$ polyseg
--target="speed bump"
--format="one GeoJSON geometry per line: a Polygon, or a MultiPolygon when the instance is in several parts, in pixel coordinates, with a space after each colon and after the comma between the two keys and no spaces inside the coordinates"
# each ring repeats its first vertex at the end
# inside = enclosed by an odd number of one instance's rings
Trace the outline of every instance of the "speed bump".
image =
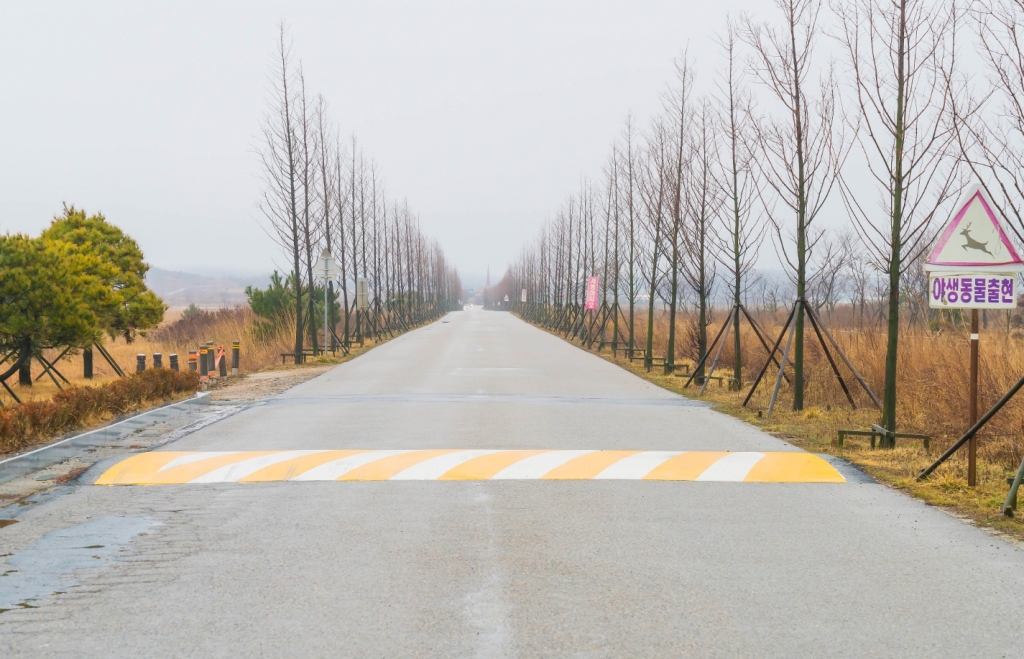
{"type": "Polygon", "coordinates": [[[431,449],[427,450],[324,450],[189,452],[153,451],[132,456],[115,464],[100,476],[95,485],[141,485],[274,482],[279,481],[517,480],[623,480],[786,483],[845,483],[845,479],[830,463],[816,455],[804,452],[712,452],[696,451],[431,449]]]}

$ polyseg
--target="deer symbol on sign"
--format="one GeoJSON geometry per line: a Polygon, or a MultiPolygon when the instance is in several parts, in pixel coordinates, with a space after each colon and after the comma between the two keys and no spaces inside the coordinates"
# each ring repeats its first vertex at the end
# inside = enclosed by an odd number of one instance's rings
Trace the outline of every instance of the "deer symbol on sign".
{"type": "Polygon", "coordinates": [[[966,243],[962,246],[965,251],[969,249],[977,250],[985,253],[990,256],[994,256],[987,248],[987,242],[981,242],[971,238],[969,233],[972,223],[970,223],[959,233],[966,238],[966,243]]]}

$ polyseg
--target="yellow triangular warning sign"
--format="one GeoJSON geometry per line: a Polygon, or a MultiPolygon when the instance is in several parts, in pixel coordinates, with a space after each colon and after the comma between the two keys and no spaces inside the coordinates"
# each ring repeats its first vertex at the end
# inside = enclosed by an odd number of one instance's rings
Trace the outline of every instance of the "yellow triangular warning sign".
{"type": "Polygon", "coordinates": [[[926,270],[932,271],[971,268],[1005,271],[1024,271],[1024,262],[1009,239],[998,213],[980,186],[976,185],[967,190],[940,236],[927,261],[926,270]]]}

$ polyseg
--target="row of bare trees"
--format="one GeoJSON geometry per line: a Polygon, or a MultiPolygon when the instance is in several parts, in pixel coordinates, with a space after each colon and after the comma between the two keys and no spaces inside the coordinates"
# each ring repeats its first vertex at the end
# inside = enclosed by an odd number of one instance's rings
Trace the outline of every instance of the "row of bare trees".
{"type": "Polygon", "coordinates": [[[709,313],[718,286],[728,289],[733,303],[734,378],[741,383],[740,312],[754,285],[766,291],[766,281],[753,270],[767,236],[788,274],[794,327],[793,374],[794,410],[804,406],[804,309],[842,296],[838,288],[858,279],[862,313],[868,297],[886,299],[887,349],[882,422],[895,430],[900,316],[908,307],[909,284],[919,285],[921,257],[968,180],[976,177],[1024,239],[1024,0],[980,0],[963,6],[956,0],[776,0],[773,18],[728,20],[718,42],[720,53],[718,69],[698,94],[694,67],[685,53],[677,61],[675,77],[663,97],[664,109],[641,131],[629,116],[597,183],[586,182],[567,200],[507,271],[502,283],[516,309],[531,319],[644,359],[648,368],[662,359],[667,373],[675,366],[678,310],[687,309],[701,357],[707,352],[709,313]],[[654,309],[660,304],[669,314],[669,344],[664,358],[653,356],[654,309]],[[600,276],[602,298],[597,312],[584,313],[585,283],[589,276],[600,276]],[[819,218],[844,207],[851,229],[827,230],[819,218]],[[975,49],[988,75],[964,68],[962,51],[975,49]],[[647,313],[646,336],[636,336],[637,311],[647,313]]]}
{"type": "Polygon", "coordinates": [[[260,206],[268,233],[282,246],[293,272],[289,280],[294,288],[295,362],[300,363],[307,338],[314,353],[325,347],[318,344],[323,320],[315,305],[323,298],[323,289],[317,294],[316,262],[323,254],[330,254],[341,272],[337,291],[333,280],[328,283],[329,313],[328,323],[333,334],[331,343],[362,342],[365,336],[391,335],[456,308],[462,291],[457,271],[446,259],[438,243],[421,233],[419,220],[405,202],[391,201],[377,165],[359,148],[354,137],[345,141],[329,117],[326,99],[308,91],[302,67],[293,63],[286,32],[282,25],[269,81],[269,107],[263,123],[258,152],[263,164],[264,191],[260,206]],[[367,281],[366,309],[359,308],[356,289],[361,278],[367,281]]]}

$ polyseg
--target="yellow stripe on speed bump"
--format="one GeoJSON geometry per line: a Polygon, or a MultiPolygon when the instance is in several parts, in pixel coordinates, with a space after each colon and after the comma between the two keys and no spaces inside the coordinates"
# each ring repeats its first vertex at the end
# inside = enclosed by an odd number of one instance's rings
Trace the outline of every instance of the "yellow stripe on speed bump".
{"type": "Polygon", "coordinates": [[[794,483],[844,483],[845,479],[833,466],[819,456],[803,452],[704,452],[603,450],[597,451],[521,450],[475,451],[460,449],[434,450],[333,450],[313,451],[149,452],[132,456],[117,463],[100,476],[95,485],[143,485],[205,483],[266,482],[298,480],[380,481],[389,480],[489,480],[494,477],[553,480],[589,480],[593,479],[794,483]],[[545,464],[546,473],[538,473],[535,468],[508,470],[514,465],[528,459],[545,464]],[[431,459],[435,462],[413,469],[431,459]]]}

